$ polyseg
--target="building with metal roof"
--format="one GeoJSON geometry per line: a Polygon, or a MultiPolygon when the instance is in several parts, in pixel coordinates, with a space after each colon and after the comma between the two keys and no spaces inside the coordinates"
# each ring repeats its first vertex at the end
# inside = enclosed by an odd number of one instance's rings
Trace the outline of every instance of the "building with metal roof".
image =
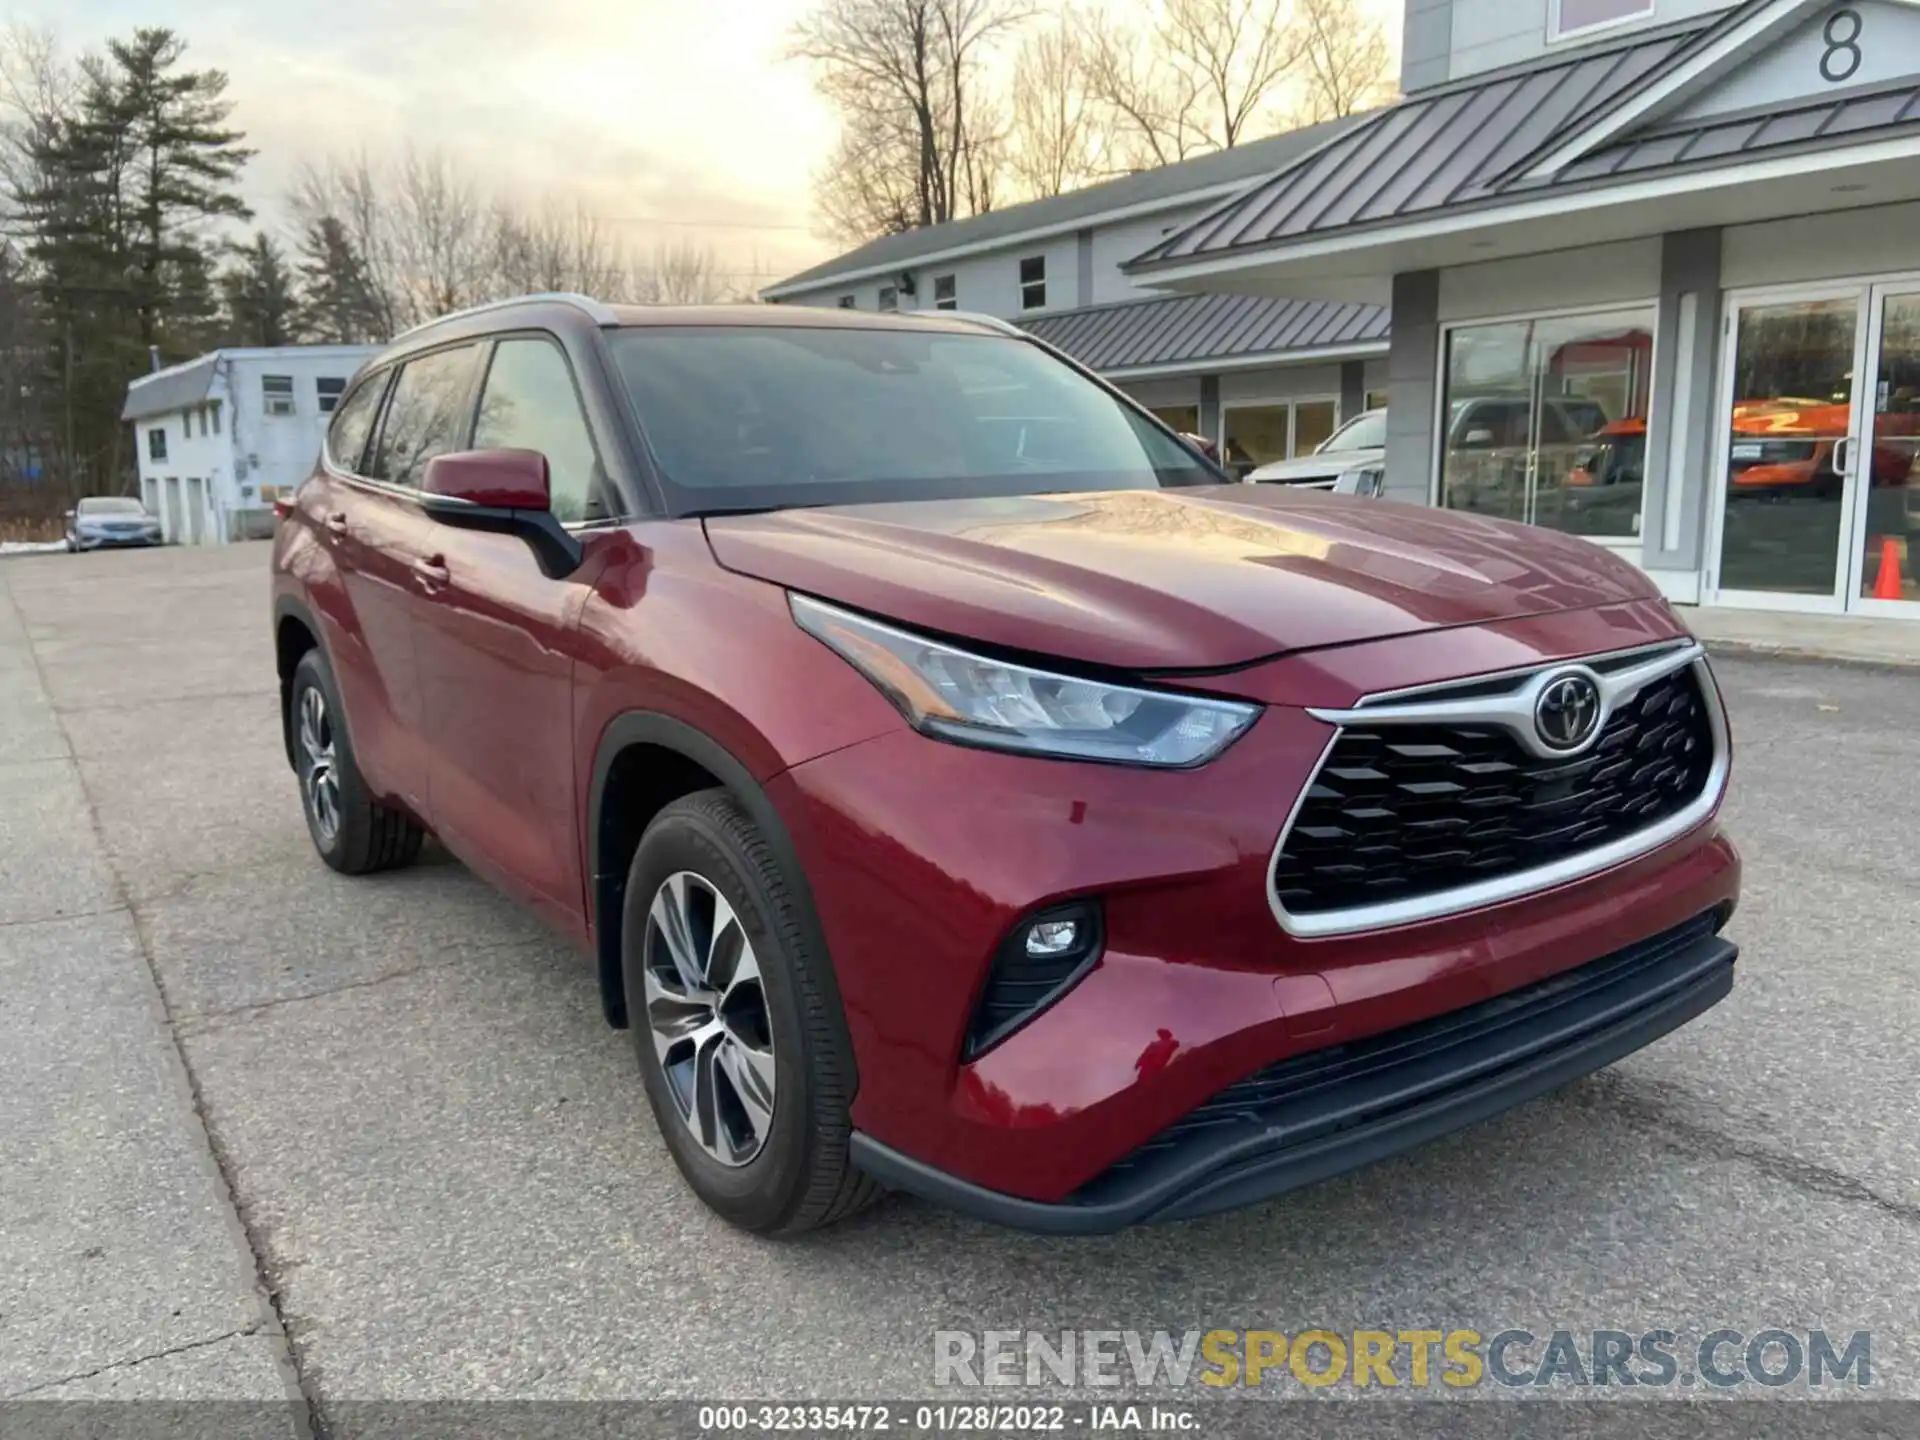
{"type": "Polygon", "coordinates": [[[1920,226],[1920,0],[1408,0],[1401,102],[1366,116],[1150,244],[1122,267],[1136,284],[1190,295],[1391,307],[1385,491],[1391,496],[1570,530],[1631,558],[1675,601],[1920,620],[1920,258],[1909,239],[1920,226]]]}
{"type": "Polygon", "coordinates": [[[1351,118],[1259,140],[1223,152],[947,224],[885,237],[769,287],[761,298],[778,303],[894,311],[954,309],[1010,319],[1090,367],[1102,371],[1182,431],[1206,435],[1241,469],[1310,453],[1347,421],[1383,400],[1388,325],[1382,307],[1234,296],[1170,296],[1126,276],[1122,264],[1220,203],[1363,122],[1351,118]]]}

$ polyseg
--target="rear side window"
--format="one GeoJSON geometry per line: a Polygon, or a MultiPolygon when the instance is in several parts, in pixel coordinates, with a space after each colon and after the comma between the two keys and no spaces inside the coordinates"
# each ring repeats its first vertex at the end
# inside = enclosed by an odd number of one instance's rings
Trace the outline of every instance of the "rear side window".
{"type": "Polygon", "coordinates": [[[478,346],[470,345],[428,354],[405,364],[396,380],[370,474],[391,484],[418,489],[423,479],[425,467],[431,458],[462,448],[478,346]]]}
{"type": "Polygon", "coordinates": [[[486,379],[473,443],[476,449],[515,448],[539,451],[549,462],[553,514],[565,524],[601,517],[606,512],[599,502],[599,460],[564,354],[554,343],[539,339],[509,339],[498,343],[486,379]]]}
{"type": "Polygon", "coordinates": [[[338,407],[328,431],[327,451],[334,464],[350,472],[360,472],[378,408],[380,398],[386,387],[388,373],[383,371],[364,380],[347,400],[338,407]]]}

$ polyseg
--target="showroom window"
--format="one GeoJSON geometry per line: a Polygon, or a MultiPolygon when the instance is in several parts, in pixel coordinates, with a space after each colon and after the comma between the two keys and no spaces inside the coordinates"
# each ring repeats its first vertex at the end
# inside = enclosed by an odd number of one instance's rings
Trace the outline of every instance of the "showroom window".
{"type": "Polygon", "coordinates": [[[1200,433],[1199,410],[1197,405],[1150,406],[1152,413],[1164,424],[1182,434],[1196,434],[1200,433]]]}
{"type": "Polygon", "coordinates": [[[1298,400],[1234,405],[1226,409],[1223,428],[1225,444],[1224,464],[1237,475],[1243,477],[1259,466],[1311,454],[1338,426],[1338,400],[1331,398],[1307,398],[1298,400]]]}
{"type": "Polygon", "coordinates": [[[1655,0],[1549,0],[1549,40],[1558,40],[1577,36],[1626,22],[1652,16],[1655,11],[1655,0]]]}
{"type": "Polygon", "coordinates": [[[1656,307],[1648,305],[1574,316],[1547,316],[1451,328],[1446,334],[1439,502],[1451,508],[1544,526],[1594,538],[1628,539],[1640,535],[1656,307]]]}

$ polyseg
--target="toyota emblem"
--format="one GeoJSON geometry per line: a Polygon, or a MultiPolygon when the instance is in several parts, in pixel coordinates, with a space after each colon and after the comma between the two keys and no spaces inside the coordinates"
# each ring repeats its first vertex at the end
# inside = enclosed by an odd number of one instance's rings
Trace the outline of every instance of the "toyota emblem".
{"type": "Polygon", "coordinates": [[[1602,705],[1599,687],[1588,675],[1576,672],[1555,677],[1545,685],[1536,704],[1534,718],[1536,732],[1544,746],[1556,751],[1573,751],[1582,748],[1592,739],[1600,724],[1602,705]]]}

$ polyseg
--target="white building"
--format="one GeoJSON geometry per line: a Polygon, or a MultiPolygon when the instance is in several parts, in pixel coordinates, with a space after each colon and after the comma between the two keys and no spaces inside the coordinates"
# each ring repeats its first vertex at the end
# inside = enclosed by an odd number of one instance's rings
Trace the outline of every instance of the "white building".
{"type": "Polygon", "coordinates": [[[133,424],[142,501],[160,520],[169,543],[217,543],[271,535],[273,499],[298,484],[313,465],[328,418],[351,377],[380,348],[375,346],[293,346],[270,348],[225,348],[131,382],[121,418],[133,424]]]}

